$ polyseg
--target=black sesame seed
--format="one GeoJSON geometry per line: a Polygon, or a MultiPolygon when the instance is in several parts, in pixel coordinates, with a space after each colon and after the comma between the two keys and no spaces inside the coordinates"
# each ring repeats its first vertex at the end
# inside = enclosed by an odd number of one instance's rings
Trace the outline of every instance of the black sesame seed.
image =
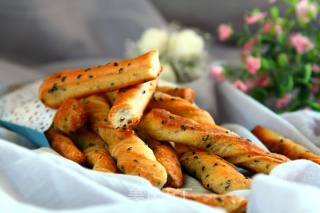
{"type": "Polygon", "coordinates": [[[52,84],[54,85],[48,90],[48,93],[53,93],[57,91],[58,89],[57,85],[56,84],[52,84]]]}
{"type": "Polygon", "coordinates": [[[209,135],[205,135],[207,136],[202,137],[202,141],[207,141],[209,139],[209,135]]]}
{"type": "Polygon", "coordinates": [[[211,144],[207,144],[206,147],[207,149],[210,148],[211,144]]]}
{"type": "Polygon", "coordinates": [[[123,68],[120,68],[118,71],[119,75],[120,74],[123,72],[123,68]]]}
{"type": "Polygon", "coordinates": [[[115,61],[113,65],[115,66],[118,66],[118,63],[116,62],[115,61]]]}
{"type": "Polygon", "coordinates": [[[128,147],[128,149],[126,150],[131,151],[133,147],[128,147]]]}
{"type": "Polygon", "coordinates": [[[180,126],[183,131],[184,131],[188,128],[186,126],[182,125],[180,126]]]}
{"type": "Polygon", "coordinates": [[[142,94],[145,94],[147,92],[144,90],[143,89],[142,94]]]}
{"type": "Polygon", "coordinates": [[[224,199],[222,197],[218,197],[215,199],[219,202],[223,202],[224,199]]]}
{"type": "Polygon", "coordinates": [[[203,166],[202,169],[203,172],[205,170],[205,166],[203,166]]]}
{"type": "Polygon", "coordinates": [[[77,77],[77,79],[80,79],[82,76],[80,73],[77,77]]]}
{"type": "Polygon", "coordinates": [[[227,180],[226,183],[225,187],[225,191],[226,191],[230,188],[231,184],[231,180],[227,180]]]}
{"type": "Polygon", "coordinates": [[[93,78],[93,75],[90,75],[87,77],[92,78],[93,78]]]}
{"type": "Polygon", "coordinates": [[[61,79],[62,83],[63,82],[65,81],[67,77],[65,76],[64,75],[61,79]]]}

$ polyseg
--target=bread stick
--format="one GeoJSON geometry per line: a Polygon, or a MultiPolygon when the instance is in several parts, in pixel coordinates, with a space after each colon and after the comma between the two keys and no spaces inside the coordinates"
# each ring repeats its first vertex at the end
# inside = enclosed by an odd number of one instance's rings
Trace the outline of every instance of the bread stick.
{"type": "Polygon", "coordinates": [[[65,133],[75,132],[77,130],[83,126],[85,125],[86,119],[85,113],[80,102],[78,100],[74,99],[68,99],[60,106],[56,113],[54,117],[53,123],[54,127],[55,128],[65,133]]]}
{"type": "Polygon", "coordinates": [[[167,174],[167,181],[166,186],[174,187],[175,188],[179,188],[183,186],[184,182],[184,177],[182,172],[180,163],[176,152],[171,145],[167,142],[161,142],[156,140],[149,137],[145,140],[145,141],[153,151],[156,158],[158,162],[159,162],[163,165],[166,170],[167,174]]]}
{"type": "Polygon", "coordinates": [[[310,160],[316,163],[320,164],[320,156],[313,153],[309,150],[289,139],[269,129],[260,126],[256,126],[252,131],[255,136],[260,140],[273,152],[277,153],[282,154],[293,160],[298,159],[305,159],[310,160]]]}
{"type": "Polygon", "coordinates": [[[156,88],[157,80],[153,80],[148,82],[137,85],[131,87],[120,89],[115,101],[112,106],[109,113],[108,118],[111,124],[115,128],[128,128],[136,126],[139,123],[144,111],[152,96],[156,88]]]}
{"type": "Polygon", "coordinates": [[[52,148],[62,156],[79,164],[84,164],[86,159],[85,155],[76,147],[72,140],[58,131],[52,128],[50,128],[46,133],[47,138],[48,138],[51,143],[52,148]]]}
{"type": "Polygon", "coordinates": [[[193,102],[196,95],[195,91],[192,89],[188,87],[178,87],[162,86],[158,86],[156,90],[157,91],[168,94],[169,95],[179,97],[184,99],[191,103],[193,102]]]}
{"type": "Polygon", "coordinates": [[[135,134],[132,130],[114,129],[105,118],[108,115],[109,107],[105,99],[98,96],[92,96],[84,100],[84,107],[87,113],[92,127],[101,138],[107,143],[110,154],[116,160],[118,169],[126,174],[140,176],[145,178],[155,186],[160,188],[167,182],[167,175],[165,169],[156,159],[151,149],[138,137],[135,134]]]}
{"type": "Polygon", "coordinates": [[[229,213],[244,213],[246,210],[247,203],[246,199],[243,198],[239,196],[233,195],[226,195],[206,194],[202,194],[192,193],[168,187],[164,188],[162,191],[178,197],[187,199],[199,202],[210,206],[223,208],[229,213]]]}
{"type": "Polygon", "coordinates": [[[174,114],[193,119],[194,120],[204,125],[215,125],[215,123],[211,115],[206,111],[201,109],[195,105],[184,99],[177,97],[172,96],[161,92],[155,92],[152,99],[149,104],[148,107],[150,109],[157,108],[164,109],[174,114]]]}
{"type": "Polygon", "coordinates": [[[194,151],[192,152],[186,152],[180,157],[180,161],[183,166],[190,174],[194,176],[202,183],[204,187],[214,192],[221,194],[230,192],[235,190],[244,189],[248,189],[250,186],[251,180],[247,178],[237,171],[234,166],[229,163],[221,158],[214,154],[209,154],[205,151],[194,151]]]}
{"type": "Polygon", "coordinates": [[[114,90],[116,91],[111,91],[106,93],[106,96],[111,106],[112,106],[116,99],[117,95],[119,91],[120,90],[114,90]]]}
{"type": "Polygon", "coordinates": [[[199,124],[191,119],[172,114],[167,111],[159,109],[154,109],[146,115],[145,115],[141,122],[139,128],[143,128],[147,133],[147,134],[155,139],[162,141],[171,141],[204,149],[209,153],[213,153],[223,158],[236,165],[242,166],[250,170],[260,173],[268,173],[276,166],[288,160],[286,157],[267,152],[263,150],[249,140],[241,137],[230,134],[229,130],[222,131],[221,126],[220,128],[208,127],[199,124]]]}
{"type": "Polygon", "coordinates": [[[39,99],[47,106],[53,108],[57,108],[66,100],[72,98],[79,98],[109,91],[111,91],[130,86],[152,80],[156,79],[160,73],[161,67],[158,55],[158,51],[151,51],[135,58],[118,61],[95,67],[83,69],[79,69],[63,71],[58,72],[50,76],[45,80],[44,80],[39,89],[39,99]]]}
{"type": "Polygon", "coordinates": [[[105,172],[115,173],[117,170],[116,164],[110,155],[108,151],[107,146],[100,137],[93,132],[90,131],[86,129],[82,129],[76,133],[71,134],[71,137],[76,144],[83,152],[86,156],[87,161],[87,165],[94,170],[98,171],[105,172]]]}

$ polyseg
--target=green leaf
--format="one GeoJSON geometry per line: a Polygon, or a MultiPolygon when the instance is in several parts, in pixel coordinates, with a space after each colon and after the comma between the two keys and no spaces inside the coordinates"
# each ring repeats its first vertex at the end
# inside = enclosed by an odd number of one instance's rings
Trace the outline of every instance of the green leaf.
{"type": "Polygon", "coordinates": [[[279,17],[279,11],[278,7],[274,6],[272,6],[270,10],[271,17],[275,19],[278,17],[279,17]]]}
{"type": "Polygon", "coordinates": [[[280,53],[277,58],[278,65],[282,68],[285,68],[288,64],[288,58],[286,54],[284,53],[280,53]]]}
{"type": "Polygon", "coordinates": [[[292,90],[294,86],[294,83],[293,76],[291,75],[287,72],[283,70],[277,70],[279,71],[275,72],[275,79],[277,87],[276,89],[279,97],[281,97],[287,93],[288,92],[292,90]]]}
{"type": "Polygon", "coordinates": [[[311,109],[318,111],[320,111],[320,104],[315,102],[309,101],[308,104],[311,109]]]}
{"type": "Polygon", "coordinates": [[[260,102],[265,102],[263,101],[267,98],[268,94],[267,90],[263,88],[258,87],[253,89],[248,93],[251,95],[251,96],[260,102]]]}

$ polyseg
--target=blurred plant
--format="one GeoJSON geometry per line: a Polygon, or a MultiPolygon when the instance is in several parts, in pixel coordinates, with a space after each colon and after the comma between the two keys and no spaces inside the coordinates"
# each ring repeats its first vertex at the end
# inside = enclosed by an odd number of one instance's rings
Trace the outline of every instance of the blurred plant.
{"type": "Polygon", "coordinates": [[[200,77],[204,69],[206,55],[204,38],[197,32],[191,29],[182,29],[174,25],[172,25],[165,29],[151,28],[146,30],[138,41],[134,42],[130,41],[127,46],[127,52],[129,56],[137,55],[153,49],[158,49],[160,53],[160,59],[163,67],[163,71],[160,77],[165,80],[173,82],[188,82],[196,79],[200,77]]]}
{"type": "Polygon", "coordinates": [[[255,9],[245,15],[244,20],[245,24],[242,32],[235,32],[230,24],[221,24],[217,30],[219,41],[224,42],[230,39],[235,38],[242,47],[241,56],[241,67],[236,67],[226,66],[220,67],[216,66],[212,67],[211,73],[214,78],[218,80],[222,80],[226,77],[232,79],[234,86],[242,91],[247,93],[259,101],[278,112],[293,111],[303,108],[310,108],[320,112],[320,33],[319,29],[320,25],[319,20],[317,17],[319,9],[319,0],[284,0],[278,3],[285,6],[285,11],[281,14],[278,7],[273,4],[277,1],[269,1],[271,5],[268,11],[265,12],[255,9]]]}

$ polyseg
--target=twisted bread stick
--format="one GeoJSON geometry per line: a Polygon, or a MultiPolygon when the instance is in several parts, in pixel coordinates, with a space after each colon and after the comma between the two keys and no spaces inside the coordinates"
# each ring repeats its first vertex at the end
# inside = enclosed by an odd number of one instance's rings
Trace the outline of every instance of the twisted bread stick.
{"type": "Polygon", "coordinates": [[[114,90],[156,79],[160,72],[161,68],[158,55],[158,51],[151,51],[136,58],[119,61],[96,67],[84,69],[78,69],[58,72],[50,76],[45,80],[43,82],[39,89],[39,98],[47,107],[57,108],[66,100],[70,98],[78,98],[114,90]]]}
{"type": "Polygon", "coordinates": [[[148,107],[150,109],[157,108],[164,109],[174,114],[193,119],[199,123],[206,125],[215,125],[215,123],[213,119],[210,114],[206,111],[201,109],[195,105],[184,99],[177,97],[172,96],[161,92],[155,92],[152,99],[149,104],[148,107]]]}
{"type": "Polygon", "coordinates": [[[264,128],[260,126],[256,126],[252,131],[254,135],[255,135],[273,152],[277,153],[282,154],[293,160],[296,159],[307,159],[319,164],[320,164],[320,156],[313,153],[307,149],[291,140],[266,128],[264,128]]]}
{"type": "Polygon", "coordinates": [[[116,164],[110,155],[106,146],[106,145],[100,137],[94,133],[90,131],[85,129],[81,129],[81,130],[74,134],[71,134],[71,137],[73,140],[84,153],[86,155],[87,161],[88,166],[97,171],[108,172],[115,173],[117,170],[116,164]]]}
{"type": "Polygon", "coordinates": [[[194,90],[190,88],[186,87],[178,87],[162,86],[158,86],[156,90],[157,91],[168,94],[169,95],[179,97],[184,99],[191,103],[194,101],[195,95],[196,95],[194,90]]]}
{"type": "Polygon", "coordinates": [[[235,190],[244,189],[248,189],[250,186],[251,180],[245,177],[235,169],[235,167],[226,161],[219,157],[214,154],[209,154],[205,151],[195,151],[191,152],[184,152],[180,158],[180,161],[183,166],[188,172],[196,177],[203,185],[206,188],[220,194],[230,192],[235,190]]]}
{"type": "Polygon", "coordinates": [[[164,110],[154,109],[144,117],[140,123],[140,128],[142,128],[152,137],[158,140],[165,141],[171,141],[197,147],[202,148],[223,158],[232,163],[246,168],[253,171],[263,173],[268,173],[276,166],[288,160],[286,157],[271,153],[267,153],[249,140],[241,137],[230,134],[229,130],[222,131],[222,128],[216,128],[213,126],[209,128],[201,125],[193,120],[172,114],[164,110]]]}
{"type": "Polygon", "coordinates": [[[112,106],[108,115],[108,118],[111,124],[115,128],[128,128],[136,126],[139,123],[144,111],[152,96],[156,88],[157,80],[153,80],[148,82],[126,88],[120,89],[112,106]]]}
{"type": "Polygon", "coordinates": [[[53,126],[57,129],[63,132],[68,134],[69,133],[74,132],[85,125],[86,119],[85,113],[80,102],[78,100],[74,99],[68,99],[60,106],[56,113],[54,117],[53,126]]]}
{"type": "Polygon", "coordinates": [[[50,128],[46,133],[46,135],[51,143],[52,148],[62,156],[79,164],[84,164],[86,160],[85,154],[81,152],[76,146],[71,139],[64,135],[58,131],[52,128],[50,128]]]}
{"type": "Polygon", "coordinates": [[[87,113],[92,126],[99,136],[108,144],[108,148],[111,155],[117,162],[117,166],[119,170],[126,174],[135,175],[143,177],[150,181],[154,185],[160,188],[167,182],[167,175],[165,169],[156,159],[152,151],[141,139],[137,137],[132,130],[113,129],[106,119],[109,111],[109,106],[106,101],[106,100],[98,96],[92,96],[84,100],[84,108],[87,113]]]}
{"type": "Polygon", "coordinates": [[[210,206],[216,207],[220,207],[226,209],[227,212],[232,213],[244,213],[246,210],[247,203],[246,199],[243,198],[239,196],[233,195],[227,195],[205,194],[199,194],[186,192],[178,189],[171,188],[167,187],[169,188],[164,188],[162,191],[178,197],[196,201],[210,206]]]}
{"type": "Polygon", "coordinates": [[[179,188],[183,186],[184,182],[184,177],[182,173],[181,167],[177,154],[171,145],[167,142],[161,142],[148,137],[145,141],[151,148],[152,149],[157,160],[159,162],[163,165],[166,170],[168,178],[166,186],[170,186],[175,188],[179,188]]]}

